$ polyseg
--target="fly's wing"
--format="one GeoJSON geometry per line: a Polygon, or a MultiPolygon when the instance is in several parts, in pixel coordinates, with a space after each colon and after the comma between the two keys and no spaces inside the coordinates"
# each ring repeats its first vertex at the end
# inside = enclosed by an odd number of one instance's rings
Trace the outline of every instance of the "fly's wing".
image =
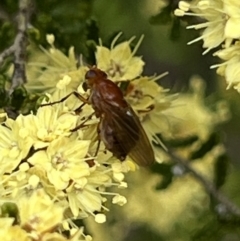
{"type": "Polygon", "coordinates": [[[141,166],[148,166],[154,163],[155,159],[153,150],[148,138],[137,116],[131,107],[129,106],[126,108],[117,108],[109,104],[105,104],[107,105],[111,114],[107,117],[110,118],[114,129],[114,133],[117,140],[122,149],[129,155],[134,162],[141,166]]]}

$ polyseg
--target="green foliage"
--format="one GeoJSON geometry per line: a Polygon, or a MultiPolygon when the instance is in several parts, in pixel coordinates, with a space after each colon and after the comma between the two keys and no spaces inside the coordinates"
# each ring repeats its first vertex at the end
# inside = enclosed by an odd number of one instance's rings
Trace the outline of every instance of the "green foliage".
{"type": "Polygon", "coordinates": [[[152,166],[151,170],[153,173],[157,173],[163,177],[163,178],[160,183],[157,184],[156,189],[156,190],[160,190],[168,188],[168,186],[172,183],[174,174],[173,175],[172,169],[174,165],[173,164],[161,163],[156,163],[152,166]]]}
{"type": "Polygon", "coordinates": [[[19,222],[19,211],[17,205],[11,202],[8,202],[4,203],[1,207],[1,217],[11,217],[15,219],[14,224],[20,223],[19,222]]]}
{"type": "Polygon", "coordinates": [[[0,8],[2,12],[3,18],[0,18],[0,44],[1,42],[0,48],[0,52],[9,47],[13,42],[17,31],[16,30],[16,14],[18,10],[18,1],[12,0],[6,0],[0,2],[0,8]]]}
{"type": "Polygon", "coordinates": [[[32,18],[32,24],[41,34],[38,39],[35,39],[36,42],[44,46],[46,45],[46,34],[54,34],[55,38],[55,44],[57,48],[59,48],[66,53],[70,46],[74,46],[77,54],[81,53],[93,63],[92,54],[94,50],[94,42],[98,41],[98,27],[96,21],[92,17],[92,0],[74,0],[70,2],[62,0],[57,0],[49,1],[45,0],[43,1],[37,1],[36,4],[35,12],[32,18]]]}
{"type": "Polygon", "coordinates": [[[124,241],[139,241],[143,240],[160,241],[164,241],[165,239],[155,231],[153,230],[149,227],[145,225],[136,225],[136,227],[133,227],[131,231],[131,232],[128,233],[125,238],[124,241]]]}
{"type": "MultiPolygon", "coordinates": [[[[98,40],[100,36],[99,21],[93,14],[94,0],[74,0],[70,1],[60,0],[44,1],[36,0],[31,21],[32,26],[28,31],[29,39],[39,45],[47,46],[46,38],[46,34],[55,34],[55,46],[67,53],[70,46],[74,46],[77,55],[83,54],[88,64],[96,64],[94,53],[98,40]]],[[[225,218],[219,219],[214,210],[210,209],[208,213],[205,212],[200,215],[196,215],[194,218],[199,220],[198,224],[190,225],[188,229],[182,226],[173,224],[173,231],[174,240],[197,240],[195,241],[208,240],[214,241],[220,240],[225,236],[233,233],[236,241],[240,239],[239,231],[236,228],[239,223],[238,221],[234,222],[225,218]],[[183,234],[183,238],[177,237],[179,234],[183,234]]],[[[27,93],[23,86],[15,89],[11,97],[8,96],[6,85],[9,85],[10,77],[6,74],[13,59],[9,58],[0,67],[0,107],[7,107],[6,110],[16,115],[20,109],[23,114],[29,113],[32,110],[36,110],[39,101],[39,96],[27,93]]],[[[16,32],[16,25],[14,21],[18,8],[18,1],[12,0],[5,0],[0,3],[0,8],[8,13],[7,19],[0,20],[0,51],[4,50],[13,43],[16,32]]],[[[150,25],[162,25],[167,26],[169,36],[171,40],[178,40],[181,33],[180,19],[173,16],[173,10],[176,8],[175,1],[169,1],[169,4],[149,19],[150,25]]],[[[173,163],[155,164],[151,169],[152,174],[159,174],[162,178],[155,188],[157,191],[166,190],[174,182],[173,163]]],[[[222,154],[214,161],[214,182],[217,188],[222,187],[226,181],[228,172],[229,160],[226,154],[222,154]]],[[[146,225],[136,228],[132,227],[125,240],[169,240],[168,237],[162,237],[146,225]]],[[[221,142],[220,134],[215,132],[210,134],[208,139],[195,151],[191,155],[192,161],[202,158],[221,142]]],[[[190,147],[199,140],[199,136],[188,136],[188,137],[163,140],[167,147],[179,149],[190,147]]],[[[17,221],[18,212],[17,208],[11,203],[2,205],[2,215],[14,217],[17,221]]],[[[130,13],[134,10],[134,16],[139,14],[134,7],[139,3],[131,1],[126,5],[122,0],[119,4],[130,13]]],[[[115,27],[114,31],[110,31],[104,40],[104,45],[109,46],[112,41],[119,32],[119,27],[115,27]]],[[[129,82],[121,82],[121,86],[122,90],[126,90],[128,86],[129,82]]],[[[115,15],[110,21],[121,22],[115,15]]],[[[159,62],[149,55],[148,58],[156,62],[159,68],[159,62]]],[[[99,14],[100,21],[105,12],[101,11],[99,14]]],[[[212,209],[216,207],[214,201],[212,201],[212,209]]],[[[124,37],[121,36],[118,41],[122,41],[124,37]]],[[[104,10],[108,11],[108,4],[104,10]]],[[[187,207],[185,212],[190,212],[187,207]]],[[[129,23],[131,30],[133,25],[129,23]]],[[[79,227],[83,224],[79,222],[79,227]]],[[[135,16],[136,23],[138,20],[135,16]]]]}
{"type": "Polygon", "coordinates": [[[5,49],[9,47],[9,44],[12,44],[14,40],[16,34],[16,30],[14,26],[10,21],[6,20],[0,20],[0,44],[1,42],[0,48],[0,52],[1,52],[5,49]]]}
{"type": "Polygon", "coordinates": [[[168,146],[170,146],[172,148],[181,148],[190,146],[197,141],[198,141],[199,137],[195,135],[191,136],[184,137],[180,138],[169,139],[165,139],[159,135],[160,138],[163,139],[164,143],[168,146]]]}
{"type": "Polygon", "coordinates": [[[214,166],[214,182],[217,188],[219,188],[224,185],[228,172],[229,163],[229,159],[227,155],[225,153],[221,155],[217,158],[217,159],[214,166]]]}
{"type": "Polygon", "coordinates": [[[166,7],[162,8],[160,12],[154,16],[151,17],[149,21],[150,21],[151,24],[158,25],[164,25],[170,23],[172,21],[172,17],[171,15],[172,11],[172,7],[171,4],[167,5],[166,7]]]}
{"type": "Polygon", "coordinates": [[[5,77],[2,73],[0,76],[0,97],[1,95],[0,102],[0,108],[1,108],[7,105],[8,101],[8,97],[7,92],[5,88],[5,77]]]}
{"type": "Polygon", "coordinates": [[[1,9],[6,13],[7,11],[7,16],[11,18],[14,18],[12,17],[16,16],[16,14],[18,10],[18,1],[12,0],[3,0],[5,1],[1,1],[1,9]]]}
{"type": "Polygon", "coordinates": [[[215,133],[211,133],[211,134],[207,140],[195,151],[192,153],[190,158],[191,160],[195,160],[199,158],[201,158],[210,151],[211,151],[213,147],[220,143],[220,138],[219,134],[214,132],[215,133]]]}
{"type": "Polygon", "coordinates": [[[27,96],[27,92],[26,92],[25,88],[20,86],[21,87],[19,87],[15,89],[14,90],[11,97],[11,106],[12,106],[17,110],[19,110],[21,108],[24,101],[27,96]]]}
{"type": "Polygon", "coordinates": [[[161,9],[160,9],[159,13],[153,16],[149,19],[150,24],[155,25],[169,25],[170,29],[170,31],[169,35],[171,40],[174,41],[178,40],[180,36],[181,28],[180,23],[180,19],[173,15],[173,12],[176,7],[176,4],[172,2],[174,1],[169,1],[169,4],[164,7],[161,9]]]}

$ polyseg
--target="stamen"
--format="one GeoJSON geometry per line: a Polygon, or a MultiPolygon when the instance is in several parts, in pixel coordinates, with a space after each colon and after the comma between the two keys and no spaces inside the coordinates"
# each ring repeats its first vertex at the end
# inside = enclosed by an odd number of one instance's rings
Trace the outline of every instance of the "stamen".
{"type": "Polygon", "coordinates": [[[113,40],[111,44],[110,48],[113,49],[117,41],[122,34],[122,32],[119,32],[113,40]]]}
{"type": "Polygon", "coordinates": [[[60,66],[58,67],[66,68],[66,63],[63,62],[57,58],[56,58],[51,54],[46,49],[41,46],[40,45],[40,49],[52,60],[60,66]]]}
{"type": "MultiPolygon", "coordinates": [[[[218,26],[218,28],[214,28],[210,33],[209,31],[206,35],[206,33],[203,35],[187,43],[188,45],[192,45],[191,44],[203,39],[213,34],[214,33],[220,31],[218,30],[222,28],[222,26],[218,26]]],[[[208,53],[209,49],[208,48],[204,53],[207,51],[208,53]]],[[[216,46],[211,47],[213,48],[216,46]]]]}
{"type": "Polygon", "coordinates": [[[223,66],[228,65],[229,61],[225,61],[225,62],[218,64],[217,64],[210,66],[210,70],[211,69],[217,68],[223,66]]]}
{"type": "Polygon", "coordinates": [[[185,11],[182,11],[181,9],[177,9],[174,11],[174,15],[177,16],[181,17],[185,15],[185,11]]]}
{"type": "Polygon", "coordinates": [[[186,12],[187,10],[188,12],[190,8],[190,4],[189,3],[184,1],[180,1],[178,5],[180,7],[178,8],[186,12]]]}
{"type": "Polygon", "coordinates": [[[131,56],[132,58],[134,56],[142,42],[144,38],[144,34],[143,36],[142,34],[139,40],[133,50],[131,56]]]}
{"type": "Polygon", "coordinates": [[[217,23],[221,23],[223,21],[221,20],[215,20],[217,21],[206,22],[199,24],[187,26],[187,29],[199,29],[204,28],[209,26],[214,25],[217,23]]]}
{"type": "Polygon", "coordinates": [[[156,76],[156,77],[151,78],[149,81],[151,81],[155,82],[160,79],[169,74],[169,72],[165,72],[161,74],[156,76]]]}
{"type": "Polygon", "coordinates": [[[203,39],[204,37],[205,36],[201,36],[187,43],[189,45],[190,45],[198,41],[203,39]]]}

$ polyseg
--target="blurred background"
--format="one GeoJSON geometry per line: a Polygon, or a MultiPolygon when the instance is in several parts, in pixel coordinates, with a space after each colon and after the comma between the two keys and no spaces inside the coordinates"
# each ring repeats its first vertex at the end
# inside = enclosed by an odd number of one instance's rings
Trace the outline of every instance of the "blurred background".
{"type": "MultiPolygon", "coordinates": [[[[218,188],[236,204],[240,206],[240,196],[239,189],[240,185],[239,170],[240,162],[239,158],[240,129],[239,125],[240,113],[240,101],[239,94],[233,90],[226,90],[225,81],[216,74],[215,70],[210,69],[211,65],[218,63],[218,59],[212,57],[212,52],[202,56],[203,49],[201,41],[189,46],[186,43],[200,35],[196,30],[186,30],[187,23],[201,20],[184,18],[180,20],[173,16],[173,12],[179,2],[175,0],[164,1],[160,0],[117,0],[113,1],[105,0],[73,0],[69,1],[59,0],[35,0],[32,10],[31,26],[29,30],[30,42],[37,46],[41,45],[47,48],[46,35],[51,33],[55,35],[55,46],[66,54],[70,46],[74,46],[77,54],[82,53],[89,64],[94,64],[94,54],[95,45],[101,38],[104,45],[109,46],[116,34],[123,32],[119,42],[130,39],[133,35],[138,39],[144,34],[144,39],[137,53],[145,62],[144,75],[162,74],[167,71],[168,75],[159,80],[159,84],[169,89],[171,93],[178,93],[185,94],[189,93],[190,79],[194,76],[201,78],[205,85],[205,91],[203,102],[209,108],[221,100],[227,100],[231,114],[231,118],[211,131],[203,149],[193,166],[205,171],[206,176],[214,181],[218,188]],[[213,158],[214,155],[208,155],[213,148],[220,143],[224,143],[226,151],[221,158],[213,158]]],[[[204,189],[201,184],[190,175],[184,172],[180,175],[175,171],[178,166],[173,163],[164,163],[151,170],[141,170],[127,176],[129,188],[121,192],[128,198],[128,203],[123,207],[113,206],[109,207],[111,211],[107,214],[108,220],[106,224],[97,224],[89,218],[85,223],[87,233],[93,235],[95,241],[141,241],[146,240],[155,241],[186,241],[190,240],[229,241],[235,241],[240,240],[239,220],[228,216],[204,189]]],[[[12,0],[0,0],[0,52],[11,44],[16,34],[15,19],[18,8],[18,1],[12,0]]],[[[1,68],[1,86],[5,80],[5,74],[8,64],[4,64],[1,68]]],[[[181,145],[184,141],[180,139],[181,145]]]]}

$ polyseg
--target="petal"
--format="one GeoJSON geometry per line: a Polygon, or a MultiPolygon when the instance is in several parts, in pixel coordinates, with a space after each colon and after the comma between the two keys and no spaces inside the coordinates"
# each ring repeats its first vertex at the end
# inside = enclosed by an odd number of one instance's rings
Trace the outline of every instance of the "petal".
{"type": "Polygon", "coordinates": [[[240,16],[240,11],[239,13],[240,5],[240,1],[236,0],[225,0],[223,1],[224,5],[223,9],[224,13],[225,13],[231,17],[239,18],[240,16]]]}
{"type": "Polygon", "coordinates": [[[66,178],[65,177],[64,173],[62,177],[62,172],[58,171],[54,169],[51,169],[47,174],[50,182],[54,185],[57,190],[62,190],[66,188],[67,188],[67,187],[69,183],[68,181],[62,179],[66,178]]]}
{"type": "Polygon", "coordinates": [[[124,71],[125,73],[124,75],[125,79],[130,80],[131,80],[141,75],[143,71],[143,67],[145,63],[144,62],[140,57],[135,57],[131,58],[129,62],[128,61],[127,66],[128,68],[124,71]]]}
{"type": "Polygon", "coordinates": [[[238,39],[240,36],[240,18],[229,18],[229,19],[226,24],[225,29],[225,37],[227,38],[238,39]]]}
{"type": "Polygon", "coordinates": [[[205,48],[212,48],[216,47],[221,44],[224,40],[224,34],[223,30],[224,26],[222,25],[217,25],[219,26],[213,25],[212,27],[208,27],[208,28],[204,30],[202,34],[204,43],[203,46],[205,48]]]}
{"type": "Polygon", "coordinates": [[[105,71],[109,68],[110,64],[110,55],[111,53],[109,49],[105,47],[101,46],[97,46],[97,50],[95,56],[96,56],[96,60],[98,68],[99,68],[105,71]]]}
{"type": "Polygon", "coordinates": [[[83,163],[76,165],[72,165],[72,167],[68,168],[66,171],[72,179],[76,180],[77,179],[88,176],[90,175],[90,171],[89,167],[87,163],[83,162],[83,163]]]}
{"type": "Polygon", "coordinates": [[[90,143],[90,141],[86,140],[87,141],[81,140],[83,141],[75,141],[71,143],[71,145],[66,148],[65,155],[66,155],[70,158],[84,158],[88,152],[89,147],[90,143]]]}
{"type": "Polygon", "coordinates": [[[98,193],[96,193],[96,191],[93,187],[89,185],[87,189],[86,186],[80,194],[79,192],[78,199],[79,201],[86,210],[90,210],[92,212],[96,211],[100,211],[101,210],[102,202],[102,198],[100,194],[98,193]],[[94,189],[93,190],[93,191],[90,190],[94,189]]]}
{"type": "Polygon", "coordinates": [[[39,165],[45,168],[47,169],[45,170],[48,170],[49,164],[51,161],[48,156],[46,152],[47,151],[39,151],[35,153],[29,158],[28,157],[28,162],[32,164],[33,165],[39,165]]]}
{"type": "Polygon", "coordinates": [[[225,74],[227,83],[230,85],[239,85],[240,81],[240,63],[238,62],[234,62],[236,63],[228,64],[225,70],[225,74]]]}
{"type": "Polygon", "coordinates": [[[112,49],[111,54],[111,59],[115,62],[120,65],[125,64],[128,59],[132,57],[131,52],[131,50],[128,41],[122,42],[124,43],[119,44],[112,49]]]}

